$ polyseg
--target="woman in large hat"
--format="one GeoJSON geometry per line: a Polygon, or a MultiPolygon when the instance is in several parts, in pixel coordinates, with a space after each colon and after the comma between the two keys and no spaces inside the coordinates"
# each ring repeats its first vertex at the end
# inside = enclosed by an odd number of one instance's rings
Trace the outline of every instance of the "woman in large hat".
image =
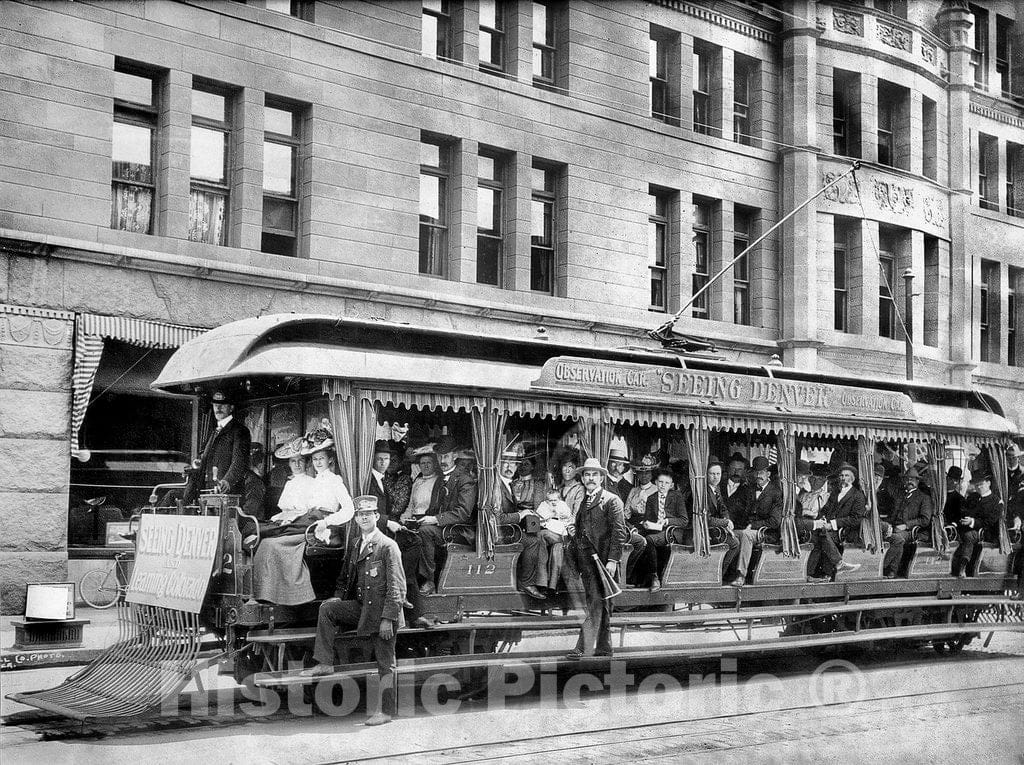
{"type": "Polygon", "coordinates": [[[560,497],[568,506],[574,519],[585,495],[585,490],[577,475],[579,467],[582,463],[580,453],[574,448],[561,448],[555,454],[552,461],[551,479],[553,486],[558,489],[560,497]]]}

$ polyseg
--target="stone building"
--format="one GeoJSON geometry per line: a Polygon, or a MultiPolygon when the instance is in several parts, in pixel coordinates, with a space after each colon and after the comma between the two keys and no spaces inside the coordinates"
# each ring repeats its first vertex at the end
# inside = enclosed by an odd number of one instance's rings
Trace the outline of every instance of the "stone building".
{"type": "Polygon", "coordinates": [[[3,605],[17,610],[25,582],[75,578],[104,545],[79,529],[72,473],[86,456],[119,449],[183,460],[196,448],[198,416],[192,403],[154,396],[147,387],[173,348],[198,332],[244,316],[293,311],[368,317],[522,337],[547,336],[578,345],[656,347],[646,334],[684,307],[675,331],[714,342],[724,358],[764,364],[777,354],[785,365],[849,377],[904,377],[904,270],[913,273],[912,327],[916,380],[986,390],[1023,426],[1021,307],[1024,273],[1024,24],[1016,3],[913,0],[756,2],[452,0],[216,0],[82,2],[6,2],[0,20],[5,54],[0,59],[0,499],[3,605]],[[764,234],[769,234],[691,306],[686,303],[717,271],[764,234]]]}

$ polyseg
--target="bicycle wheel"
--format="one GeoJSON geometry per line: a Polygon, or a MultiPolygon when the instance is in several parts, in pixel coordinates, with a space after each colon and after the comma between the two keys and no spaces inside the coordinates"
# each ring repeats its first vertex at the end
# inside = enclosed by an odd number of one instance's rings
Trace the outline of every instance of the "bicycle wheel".
{"type": "Polygon", "coordinates": [[[105,609],[117,604],[119,592],[113,566],[106,569],[94,569],[84,574],[79,583],[79,592],[82,599],[88,606],[97,609],[105,609]]]}

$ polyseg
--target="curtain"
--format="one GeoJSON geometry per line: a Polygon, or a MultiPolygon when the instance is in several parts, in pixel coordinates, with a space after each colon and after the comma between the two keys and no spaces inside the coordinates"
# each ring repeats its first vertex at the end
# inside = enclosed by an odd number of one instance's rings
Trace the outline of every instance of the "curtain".
{"type": "Polygon", "coordinates": [[[471,417],[473,444],[477,456],[478,476],[478,518],[476,539],[478,555],[485,555],[489,558],[493,558],[495,541],[498,535],[497,518],[501,504],[501,498],[498,475],[498,465],[503,447],[504,431],[507,415],[488,406],[484,408],[473,407],[470,413],[471,417]]]}
{"type": "MultiPolygon", "coordinates": [[[[118,230],[140,233],[150,233],[153,190],[144,187],[114,182],[112,186],[112,227],[118,230]]],[[[115,168],[115,178],[117,173],[115,168]]]]}
{"type": "Polygon", "coordinates": [[[778,471],[783,497],[783,511],[780,529],[781,542],[783,554],[788,557],[798,557],[800,553],[799,540],[795,520],[796,503],[795,464],[796,460],[794,435],[787,431],[781,431],[777,433],[778,471]]]}
{"type": "Polygon", "coordinates": [[[1007,498],[1008,490],[1008,468],[1005,453],[1005,447],[1000,444],[990,444],[985,447],[993,477],[994,488],[1002,501],[1000,517],[998,525],[999,547],[1001,554],[1007,555],[1012,551],[1006,527],[1007,498]]]}
{"type": "Polygon", "coordinates": [[[944,517],[943,513],[945,498],[946,453],[944,443],[937,441],[932,441],[928,446],[928,481],[933,490],[933,510],[931,522],[931,544],[936,551],[942,553],[948,549],[947,539],[944,530],[944,517]]]}
{"type": "Polygon", "coordinates": [[[377,408],[373,402],[349,391],[341,391],[331,395],[331,418],[339,472],[353,496],[364,495],[372,464],[374,439],[376,434],[377,408]]]}
{"type": "Polygon", "coordinates": [[[686,446],[693,505],[692,514],[692,523],[694,552],[703,557],[710,556],[710,540],[707,516],[707,506],[706,467],[709,456],[709,442],[707,429],[696,426],[688,426],[683,430],[686,446]]]}
{"type": "Polygon", "coordinates": [[[356,430],[353,438],[356,470],[355,494],[366,494],[368,481],[370,481],[377,426],[378,405],[360,394],[356,399],[358,403],[356,409],[356,430]]]}
{"type": "Polygon", "coordinates": [[[861,524],[861,535],[864,547],[875,555],[881,552],[881,533],[877,497],[873,483],[876,442],[873,437],[862,436],[858,437],[858,450],[857,465],[861,488],[865,495],[868,518],[861,524]]]}
{"type": "Polygon", "coordinates": [[[192,189],[190,199],[189,223],[187,240],[219,245],[224,245],[224,227],[227,197],[222,193],[192,189]]]}
{"type": "Polygon", "coordinates": [[[80,317],[75,326],[73,384],[73,400],[71,422],[71,450],[79,449],[79,434],[89,403],[93,386],[104,346],[104,340],[102,336],[87,333],[80,317]]]}
{"type": "Polygon", "coordinates": [[[611,422],[597,418],[579,417],[577,423],[581,449],[584,453],[584,459],[591,457],[597,458],[602,465],[607,465],[610,454],[612,440],[614,433],[614,427],[611,422]]]}

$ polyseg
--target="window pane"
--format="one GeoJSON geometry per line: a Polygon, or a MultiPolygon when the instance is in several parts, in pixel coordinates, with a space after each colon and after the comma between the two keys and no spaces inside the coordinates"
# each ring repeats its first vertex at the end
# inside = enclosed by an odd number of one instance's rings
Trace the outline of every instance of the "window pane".
{"type": "Polygon", "coordinates": [[[424,13],[423,19],[421,47],[421,51],[423,55],[431,57],[437,57],[439,43],[438,30],[439,25],[437,17],[424,13]]]}
{"type": "Polygon", "coordinates": [[[111,227],[116,230],[120,230],[138,233],[150,233],[153,189],[115,182],[112,186],[112,208],[111,227]]]}
{"type": "Polygon", "coordinates": [[[546,44],[549,42],[547,28],[548,10],[546,6],[540,3],[533,3],[533,43],[546,44]]]}
{"type": "Polygon", "coordinates": [[[190,206],[188,240],[220,245],[224,243],[226,196],[215,192],[193,189],[190,198],[190,206]]]}
{"type": "Polygon", "coordinates": [[[206,118],[220,122],[226,121],[226,98],[222,95],[194,89],[192,92],[192,112],[193,116],[206,118]]]}
{"type": "Polygon", "coordinates": [[[265,107],[264,128],[265,132],[270,132],[284,135],[293,136],[295,133],[293,122],[294,115],[291,111],[269,107],[265,107]]]}
{"type": "Polygon", "coordinates": [[[494,29],[499,27],[496,11],[496,4],[495,0],[480,0],[479,7],[479,13],[480,25],[494,29]]]}
{"type": "Polygon", "coordinates": [[[439,276],[443,276],[445,244],[444,229],[420,223],[419,252],[419,272],[421,273],[439,276]]]}
{"type": "Polygon", "coordinates": [[[478,187],[477,227],[482,232],[500,234],[500,192],[494,189],[478,187]]]}
{"type": "Polygon", "coordinates": [[[551,235],[552,229],[552,203],[541,200],[533,200],[531,207],[531,236],[532,244],[537,245],[550,246],[552,241],[551,235]]]}
{"type": "Polygon", "coordinates": [[[497,161],[492,157],[480,155],[478,159],[478,178],[482,180],[489,180],[496,181],[500,179],[497,176],[497,161]]]}
{"type": "Polygon", "coordinates": [[[420,175],[420,205],[419,209],[421,221],[436,223],[442,223],[444,179],[429,175],[420,175]]]}
{"type": "Polygon", "coordinates": [[[664,289],[664,274],[660,271],[652,271],[651,276],[651,300],[649,305],[660,308],[665,306],[664,289]]]}
{"type": "Polygon", "coordinates": [[[151,107],[154,103],[153,91],[155,85],[151,78],[115,71],[114,76],[114,97],[120,100],[151,107]]]}
{"type": "Polygon", "coordinates": [[[113,177],[148,184],[153,182],[151,162],[152,129],[144,126],[113,122],[112,147],[113,177]]]}
{"type": "Polygon", "coordinates": [[[648,249],[649,263],[656,266],[665,266],[665,228],[664,224],[654,222],[650,222],[648,229],[648,249]]]}
{"type": "Polygon", "coordinates": [[[544,168],[533,167],[531,170],[531,188],[538,191],[554,191],[554,172],[544,168]]]}
{"type": "Polygon", "coordinates": [[[273,233],[264,231],[261,236],[261,251],[266,253],[286,256],[290,257],[295,255],[295,238],[291,236],[273,233]]]}
{"type": "Polygon", "coordinates": [[[423,9],[439,13],[443,13],[447,12],[446,5],[442,0],[423,0],[423,9]]]}
{"type": "Polygon", "coordinates": [[[442,159],[441,147],[432,143],[420,142],[420,164],[427,167],[440,168],[442,159]]]}
{"type": "Polygon", "coordinates": [[[289,15],[291,10],[291,0],[266,0],[266,6],[267,10],[289,15]]]}
{"type": "Polygon", "coordinates": [[[284,231],[294,231],[295,227],[294,220],[295,202],[265,197],[263,201],[263,228],[284,231]]]}
{"type": "Polygon", "coordinates": [[[264,142],[264,161],[263,190],[290,196],[294,195],[293,182],[293,172],[295,151],[295,147],[268,142],[264,142]]]}
{"type": "Polygon", "coordinates": [[[191,134],[191,177],[211,181],[217,183],[223,183],[225,179],[225,159],[227,135],[222,132],[192,125],[191,134]]]}
{"type": "Polygon", "coordinates": [[[649,39],[649,76],[653,78],[659,77],[660,74],[659,69],[660,58],[659,60],[659,42],[655,39],[649,39]]]}
{"type": "Polygon", "coordinates": [[[477,242],[477,282],[482,284],[499,285],[499,272],[501,249],[501,239],[487,236],[479,236],[477,242]]]}
{"type": "Polygon", "coordinates": [[[548,292],[552,292],[552,251],[548,249],[534,247],[531,251],[531,290],[537,291],[548,292]]]}

